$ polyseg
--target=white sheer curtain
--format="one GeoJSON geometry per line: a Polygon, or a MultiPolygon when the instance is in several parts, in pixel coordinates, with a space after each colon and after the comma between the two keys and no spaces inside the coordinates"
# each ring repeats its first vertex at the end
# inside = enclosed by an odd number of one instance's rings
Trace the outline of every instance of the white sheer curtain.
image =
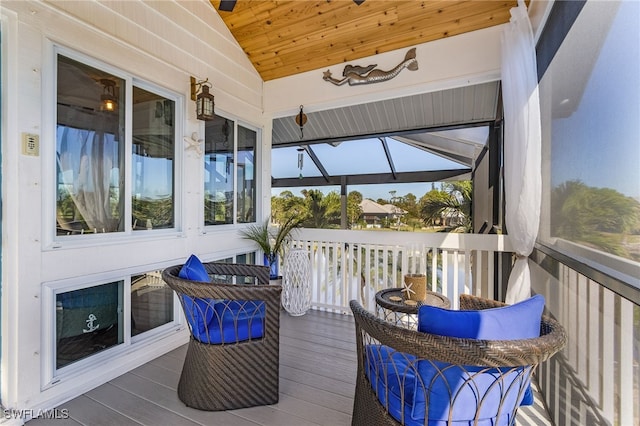
{"type": "Polygon", "coordinates": [[[118,230],[119,222],[111,213],[110,179],[112,171],[117,165],[117,148],[112,135],[101,131],[74,129],[59,126],[58,131],[62,133],[59,152],[59,165],[61,172],[62,184],[68,191],[76,208],[86,223],[87,230],[95,232],[114,232],[118,230]]]}
{"type": "Polygon", "coordinates": [[[518,7],[511,9],[511,20],[502,34],[502,84],[505,122],[504,139],[504,151],[506,220],[506,227],[517,257],[510,276],[506,296],[506,302],[512,304],[530,297],[530,273],[527,259],[533,249],[539,226],[541,191],[541,134],[540,113],[535,48],[531,26],[524,1],[518,0],[518,7]]]}

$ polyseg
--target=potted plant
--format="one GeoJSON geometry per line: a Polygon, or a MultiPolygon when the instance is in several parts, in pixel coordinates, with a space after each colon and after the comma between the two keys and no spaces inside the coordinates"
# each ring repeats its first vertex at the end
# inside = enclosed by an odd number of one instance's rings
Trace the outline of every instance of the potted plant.
{"type": "Polygon", "coordinates": [[[293,215],[285,220],[283,224],[276,228],[270,227],[270,218],[268,218],[261,224],[253,224],[240,231],[243,238],[256,242],[264,254],[264,265],[270,267],[270,279],[274,280],[279,278],[278,269],[279,256],[284,256],[284,252],[285,244],[293,230],[300,225],[301,221],[297,216],[293,215]]]}

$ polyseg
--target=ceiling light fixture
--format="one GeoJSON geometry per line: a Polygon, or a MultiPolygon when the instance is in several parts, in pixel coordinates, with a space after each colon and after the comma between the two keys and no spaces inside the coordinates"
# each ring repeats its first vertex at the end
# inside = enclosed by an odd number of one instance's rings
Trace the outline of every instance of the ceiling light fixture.
{"type": "Polygon", "coordinates": [[[100,79],[100,82],[103,86],[103,93],[100,98],[101,100],[101,109],[105,111],[114,112],[117,108],[117,99],[115,91],[115,82],[110,79],[100,79]]]}
{"type": "Polygon", "coordinates": [[[214,96],[208,92],[211,85],[208,81],[208,77],[205,81],[196,81],[195,77],[190,77],[191,99],[196,102],[196,116],[197,120],[210,121],[215,118],[214,109],[214,96]],[[198,93],[199,88],[202,90],[198,93]]]}

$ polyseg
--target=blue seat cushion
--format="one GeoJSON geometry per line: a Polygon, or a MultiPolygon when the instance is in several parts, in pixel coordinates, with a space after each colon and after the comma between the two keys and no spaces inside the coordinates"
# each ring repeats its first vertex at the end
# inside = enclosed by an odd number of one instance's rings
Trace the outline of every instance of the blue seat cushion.
{"type": "MultiPolygon", "coordinates": [[[[191,297],[183,294],[180,295],[187,320],[190,326],[193,337],[200,342],[211,344],[234,343],[251,339],[263,338],[266,307],[265,301],[241,300],[228,300],[191,297]]],[[[211,279],[202,263],[197,256],[191,255],[178,273],[180,278],[196,281],[210,283],[211,279]]]]}
{"type": "MultiPolygon", "coordinates": [[[[418,331],[451,337],[487,340],[511,340],[535,338],[540,336],[540,322],[545,302],[544,297],[539,294],[515,304],[491,309],[477,310],[452,310],[429,306],[421,306],[418,312],[418,331]]],[[[533,393],[530,386],[530,376],[526,371],[526,389],[519,402],[520,405],[533,405],[533,393]]],[[[486,374],[494,374],[498,369],[486,370],[486,374]]]]}
{"type": "Polygon", "coordinates": [[[475,425],[476,408],[483,398],[477,424],[483,426],[507,425],[511,423],[511,412],[502,413],[498,419],[498,405],[495,399],[507,392],[504,404],[515,407],[518,391],[506,392],[503,388],[516,381],[514,387],[518,387],[518,380],[527,380],[521,369],[510,371],[506,369],[486,369],[481,367],[459,366],[441,362],[420,360],[413,356],[382,345],[369,345],[365,347],[366,361],[365,373],[377,395],[379,401],[395,419],[407,425],[424,425],[428,413],[428,426],[475,425]],[[454,406],[449,405],[453,395],[457,395],[454,406]],[[503,376],[501,385],[499,378],[503,376]]]}
{"type": "Polygon", "coordinates": [[[193,298],[185,295],[181,295],[186,317],[189,323],[193,337],[200,342],[211,344],[234,343],[251,339],[263,338],[266,307],[265,301],[239,300],[222,300],[199,298],[193,298]]]}

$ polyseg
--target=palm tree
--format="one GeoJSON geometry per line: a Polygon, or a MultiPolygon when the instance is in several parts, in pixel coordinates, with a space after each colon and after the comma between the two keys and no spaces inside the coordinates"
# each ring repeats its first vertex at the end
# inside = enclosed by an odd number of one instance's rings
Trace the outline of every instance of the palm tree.
{"type": "Polygon", "coordinates": [[[434,224],[439,221],[442,222],[447,217],[454,217],[459,219],[448,226],[445,222],[445,230],[452,232],[471,232],[472,228],[471,214],[472,192],[472,181],[457,181],[455,182],[447,182],[442,185],[442,189],[433,189],[423,196],[420,201],[420,214],[422,219],[428,224],[434,224]]]}

